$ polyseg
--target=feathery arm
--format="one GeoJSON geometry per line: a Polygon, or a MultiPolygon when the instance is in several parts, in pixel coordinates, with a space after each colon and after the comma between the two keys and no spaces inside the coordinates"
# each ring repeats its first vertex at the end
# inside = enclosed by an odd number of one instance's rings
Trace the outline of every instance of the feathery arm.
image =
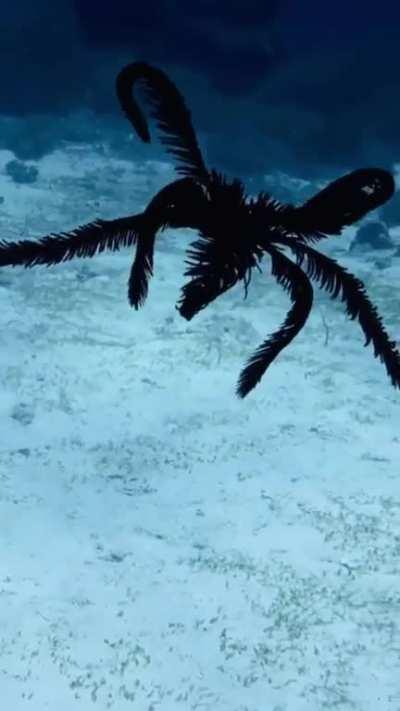
{"type": "Polygon", "coordinates": [[[116,85],[117,96],[122,109],[138,135],[144,142],[149,143],[151,139],[146,119],[138,103],[133,95],[133,88],[138,83],[143,86],[145,98],[150,108],[150,115],[156,122],[161,134],[161,141],[166,147],[167,152],[171,153],[179,162],[176,168],[177,172],[200,182],[205,185],[208,180],[208,173],[206,169],[191,121],[191,115],[185,104],[183,97],[175,85],[162,70],[156,68],[144,62],[135,62],[124,67],[117,76],[116,85]]]}
{"type": "Polygon", "coordinates": [[[281,244],[286,244],[296,256],[298,265],[302,265],[305,261],[305,270],[309,277],[314,280],[334,298],[340,295],[341,299],[345,304],[347,313],[353,321],[357,317],[365,337],[365,346],[372,342],[374,349],[374,356],[380,358],[384,365],[394,387],[400,388],[400,352],[396,349],[396,341],[391,341],[386,331],[376,308],[371,302],[366,292],[365,284],[333,259],[322,254],[306,244],[283,238],[279,240],[281,244]]]}
{"type": "Polygon", "coordinates": [[[390,173],[382,169],[374,168],[356,170],[332,182],[299,208],[294,208],[283,214],[279,224],[286,232],[295,234],[304,242],[316,242],[328,235],[340,234],[344,227],[351,225],[362,218],[371,211],[381,206],[393,196],[395,185],[393,177],[390,173]]]}
{"type": "Polygon", "coordinates": [[[241,371],[237,387],[236,394],[243,399],[259,382],[270,365],[282,350],[291,342],[304,326],[311,310],[313,301],[313,290],[308,278],[301,269],[275,247],[269,246],[266,250],[270,255],[272,262],[272,273],[288,293],[293,303],[282,326],[262,343],[248,361],[245,368],[241,371]]]}
{"type": "Polygon", "coordinates": [[[27,268],[39,265],[52,265],[78,257],[92,257],[97,253],[107,250],[116,251],[123,247],[128,247],[136,242],[138,234],[143,227],[143,218],[141,214],[109,221],[105,220],[97,220],[78,227],[71,231],[48,235],[38,240],[23,240],[15,242],[0,241],[0,266],[14,266],[21,265],[27,268]]]}
{"type": "Polygon", "coordinates": [[[151,201],[143,214],[143,228],[138,236],[136,254],[131,269],[128,282],[128,297],[130,305],[137,309],[143,305],[148,294],[149,281],[153,273],[154,249],[157,232],[167,227],[174,228],[184,227],[196,229],[201,225],[206,199],[202,188],[188,177],[177,180],[161,189],[151,201]]]}

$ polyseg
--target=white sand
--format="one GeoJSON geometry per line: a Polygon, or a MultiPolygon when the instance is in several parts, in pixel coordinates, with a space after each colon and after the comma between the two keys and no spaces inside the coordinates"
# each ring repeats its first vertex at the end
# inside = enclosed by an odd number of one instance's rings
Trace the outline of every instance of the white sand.
{"type": "MultiPolygon", "coordinates": [[[[344,306],[317,289],[314,310],[305,330],[272,366],[257,389],[241,402],[233,392],[241,366],[261,341],[283,321],[290,301],[268,272],[254,276],[246,302],[239,286],[187,323],[173,309],[183,282],[183,252],[194,232],[162,234],[157,245],[155,272],[146,306],[138,313],[128,307],[126,283],[132,258],[130,249],[48,268],[0,268],[0,708],[9,711],[81,711],[93,708],[120,711],[321,711],[326,708],[396,711],[400,708],[400,393],[392,387],[383,366],[364,345],[360,327],[346,318],[344,306]]],[[[39,161],[40,179],[35,185],[15,186],[2,170],[12,154],[0,154],[1,239],[15,239],[69,229],[88,220],[136,213],[173,174],[171,166],[160,163],[138,165],[114,160],[99,148],[73,147],[39,161]]],[[[365,281],[390,333],[400,339],[400,258],[389,269],[376,270],[373,261],[348,255],[345,251],[354,230],[322,246],[365,281]]]]}

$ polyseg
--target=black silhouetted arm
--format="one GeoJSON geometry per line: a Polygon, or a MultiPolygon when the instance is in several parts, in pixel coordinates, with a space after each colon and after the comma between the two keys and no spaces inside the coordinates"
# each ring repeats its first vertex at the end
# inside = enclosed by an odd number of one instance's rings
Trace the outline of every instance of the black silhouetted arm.
{"type": "Polygon", "coordinates": [[[308,278],[300,268],[276,248],[270,247],[268,251],[272,261],[272,274],[288,293],[293,303],[282,326],[274,333],[269,336],[257,349],[241,372],[238,383],[236,392],[239,397],[244,398],[260,381],[267,369],[283,349],[287,347],[304,326],[311,311],[313,300],[313,290],[308,278]]]}
{"type": "Polygon", "coordinates": [[[48,235],[37,240],[21,240],[17,242],[8,242],[4,240],[0,242],[0,266],[14,266],[21,265],[27,268],[39,265],[52,265],[78,257],[84,258],[91,257],[106,250],[116,251],[123,247],[131,246],[136,242],[138,235],[143,226],[143,216],[139,214],[114,220],[96,220],[67,232],[48,235]]]}
{"type": "Polygon", "coordinates": [[[308,276],[314,280],[334,298],[339,297],[345,303],[347,313],[352,320],[358,319],[366,340],[364,345],[373,344],[375,357],[379,357],[383,363],[394,387],[400,388],[400,353],[397,348],[395,341],[391,341],[386,331],[376,308],[371,302],[367,294],[363,282],[331,258],[320,253],[311,247],[288,238],[284,243],[289,247],[296,256],[298,264],[303,266],[308,276]]]}
{"type": "Polygon", "coordinates": [[[305,242],[316,242],[328,235],[340,234],[344,227],[351,225],[361,219],[371,211],[381,206],[393,196],[395,185],[393,177],[388,171],[373,168],[356,170],[332,182],[299,208],[293,208],[283,215],[279,224],[287,231],[297,236],[305,242]]]}
{"type": "Polygon", "coordinates": [[[144,142],[149,143],[151,139],[146,119],[140,107],[133,94],[133,90],[138,84],[143,87],[145,99],[150,109],[150,115],[156,122],[161,135],[161,142],[165,145],[168,152],[178,159],[177,172],[205,184],[207,183],[208,175],[191,121],[191,115],[185,104],[183,97],[175,85],[162,70],[156,68],[144,62],[136,62],[126,66],[119,72],[116,82],[116,92],[122,109],[138,135],[144,142]]]}

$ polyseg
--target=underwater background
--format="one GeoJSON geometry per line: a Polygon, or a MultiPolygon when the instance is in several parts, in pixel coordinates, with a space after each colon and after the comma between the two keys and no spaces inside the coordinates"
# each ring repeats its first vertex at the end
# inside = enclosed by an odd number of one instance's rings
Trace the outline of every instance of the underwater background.
{"type": "MultiPolygon", "coordinates": [[[[184,280],[184,251],[196,235],[190,230],[168,230],[157,239],[154,276],[146,303],[138,312],[129,307],[126,295],[132,249],[75,260],[48,268],[0,267],[0,708],[20,711],[110,709],[114,711],[319,711],[323,709],[400,711],[400,438],[399,395],[342,303],[316,288],[314,310],[300,335],[274,362],[257,388],[243,401],[233,393],[240,368],[259,342],[282,322],[290,300],[271,276],[268,264],[254,276],[245,302],[240,285],[220,297],[189,323],[180,318],[174,307],[184,280]]],[[[171,159],[157,141],[142,145],[121,113],[115,95],[115,77],[124,64],[141,59],[165,70],[183,93],[208,165],[244,180],[250,195],[264,189],[280,200],[301,204],[328,182],[353,169],[374,166],[392,170],[398,187],[400,174],[399,26],[400,6],[388,0],[323,3],[316,0],[200,0],[196,4],[175,0],[112,0],[18,0],[2,7],[0,23],[1,90],[0,99],[0,241],[30,239],[73,229],[77,224],[141,212],[158,190],[176,177],[171,159]]],[[[400,342],[400,192],[387,204],[320,248],[362,279],[392,338],[400,342]]]]}

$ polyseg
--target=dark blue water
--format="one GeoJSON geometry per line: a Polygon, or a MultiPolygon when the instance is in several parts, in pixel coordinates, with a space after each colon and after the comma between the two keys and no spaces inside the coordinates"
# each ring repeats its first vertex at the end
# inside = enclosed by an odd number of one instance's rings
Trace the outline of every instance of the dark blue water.
{"type": "Polygon", "coordinates": [[[13,148],[23,158],[37,158],[53,148],[61,140],[86,140],[98,131],[105,140],[111,140],[111,132],[124,151],[127,129],[119,115],[114,93],[114,78],[122,63],[142,58],[165,69],[182,89],[210,161],[222,170],[254,176],[276,169],[291,170],[306,178],[337,173],[344,169],[371,164],[391,167],[400,157],[400,111],[397,51],[400,10],[393,1],[321,3],[315,0],[304,2],[287,0],[186,3],[182,0],[148,0],[143,5],[126,0],[59,0],[55,3],[42,0],[33,3],[19,0],[2,8],[0,53],[3,72],[0,114],[24,118],[18,125],[1,125],[1,146],[13,148]],[[95,111],[91,125],[70,118],[80,108],[95,111]]]}

